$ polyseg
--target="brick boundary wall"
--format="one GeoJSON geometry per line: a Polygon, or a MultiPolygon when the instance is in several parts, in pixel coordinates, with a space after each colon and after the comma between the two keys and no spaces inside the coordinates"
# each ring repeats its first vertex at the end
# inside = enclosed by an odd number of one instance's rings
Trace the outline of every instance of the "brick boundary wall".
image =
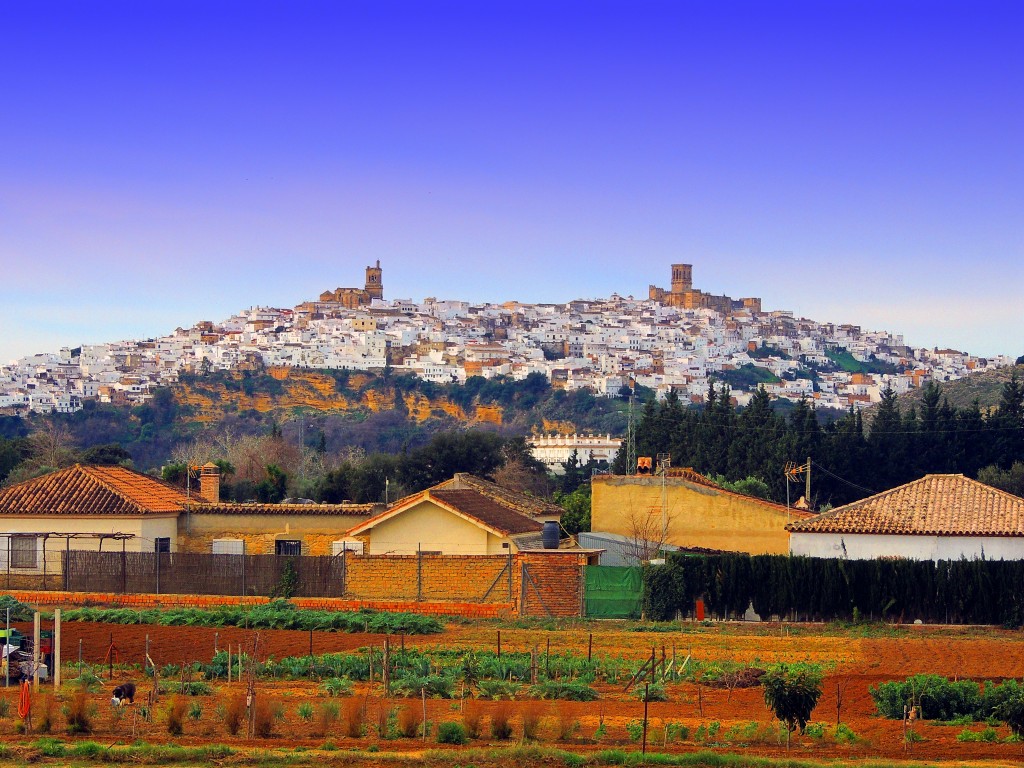
{"type": "MultiPolygon", "coordinates": [[[[493,617],[517,615],[541,617],[574,617],[582,615],[586,554],[573,551],[549,551],[487,556],[416,555],[400,556],[347,556],[336,572],[340,594],[328,597],[291,597],[291,602],[300,607],[345,611],[367,609],[474,617],[493,617]]],[[[273,598],[257,595],[154,593],[150,579],[143,579],[126,593],[116,590],[74,591],[33,589],[31,582],[14,585],[6,592],[22,602],[44,605],[112,605],[130,607],[210,607],[224,605],[256,605],[268,603],[273,598]]]]}
{"type": "MultiPolygon", "coordinates": [[[[206,595],[130,594],[13,590],[1,592],[25,604],[40,607],[96,606],[142,609],[149,608],[175,608],[182,607],[213,608],[221,606],[254,606],[270,603],[272,598],[254,596],[246,597],[206,595]]],[[[378,611],[407,612],[435,616],[462,616],[470,618],[498,618],[512,615],[514,607],[510,604],[489,603],[431,602],[374,600],[353,600],[338,598],[293,598],[289,600],[299,608],[341,611],[355,611],[366,609],[378,611]]]]}

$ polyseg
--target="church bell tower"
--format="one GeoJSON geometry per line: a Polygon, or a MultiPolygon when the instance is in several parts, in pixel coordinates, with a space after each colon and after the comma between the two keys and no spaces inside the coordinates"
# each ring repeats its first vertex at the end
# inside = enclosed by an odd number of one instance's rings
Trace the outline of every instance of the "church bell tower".
{"type": "Polygon", "coordinates": [[[379,260],[377,260],[375,266],[366,268],[365,290],[371,299],[383,299],[382,271],[379,260]]]}

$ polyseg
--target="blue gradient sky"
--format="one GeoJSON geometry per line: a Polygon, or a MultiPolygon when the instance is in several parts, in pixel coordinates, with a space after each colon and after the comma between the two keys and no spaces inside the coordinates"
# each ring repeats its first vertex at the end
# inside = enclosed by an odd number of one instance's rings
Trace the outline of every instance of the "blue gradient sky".
{"type": "Polygon", "coordinates": [[[0,360],[62,346],[156,335],[256,304],[291,306],[328,288],[361,284],[364,265],[382,260],[386,297],[545,301],[646,292],[648,283],[667,284],[670,262],[693,262],[695,286],[711,292],[763,296],[765,308],[784,308],[814,318],[903,331],[909,344],[961,347],[980,354],[1024,354],[1024,45],[1024,6],[1018,2],[556,2],[137,2],[11,1],[0,10],[0,360]]]}

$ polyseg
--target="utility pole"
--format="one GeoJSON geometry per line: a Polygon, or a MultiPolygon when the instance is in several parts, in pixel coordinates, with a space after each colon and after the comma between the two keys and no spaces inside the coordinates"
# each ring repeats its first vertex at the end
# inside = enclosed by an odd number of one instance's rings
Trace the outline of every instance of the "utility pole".
{"type": "Polygon", "coordinates": [[[805,500],[809,509],[811,502],[811,457],[807,457],[805,479],[805,500]]]}
{"type": "Polygon", "coordinates": [[[669,453],[659,453],[657,456],[658,466],[661,473],[662,484],[662,497],[661,501],[662,513],[662,529],[661,542],[663,546],[666,541],[668,532],[667,497],[667,487],[666,483],[667,473],[671,461],[669,453]]]}
{"type": "Polygon", "coordinates": [[[634,387],[630,387],[630,392],[628,404],[628,415],[626,445],[626,456],[625,475],[633,474],[636,470],[636,455],[635,438],[634,415],[634,387]]]}

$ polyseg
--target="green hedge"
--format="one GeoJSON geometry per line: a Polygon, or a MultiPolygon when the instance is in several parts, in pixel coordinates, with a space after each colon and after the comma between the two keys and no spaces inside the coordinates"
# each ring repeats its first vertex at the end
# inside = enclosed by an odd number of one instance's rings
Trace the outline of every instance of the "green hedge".
{"type": "Polygon", "coordinates": [[[902,619],[941,623],[969,623],[1020,626],[1024,617],[1024,561],[961,560],[957,561],[849,560],[770,555],[731,554],[706,556],[688,556],[671,554],[665,565],[644,567],[644,604],[647,617],[654,620],[672,620],[678,612],[689,615],[696,599],[703,599],[710,614],[742,614],[752,602],[755,611],[765,618],[773,615],[808,620],[902,619]]]}

